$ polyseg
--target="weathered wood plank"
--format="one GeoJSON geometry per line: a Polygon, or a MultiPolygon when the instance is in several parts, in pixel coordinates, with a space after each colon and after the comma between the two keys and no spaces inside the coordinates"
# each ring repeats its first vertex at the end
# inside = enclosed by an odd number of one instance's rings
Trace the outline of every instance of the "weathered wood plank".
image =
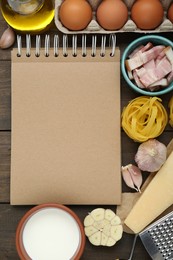
{"type": "MultiPolygon", "coordinates": [[[[11,48],[9,49],[4,50],[0,49],[0,60],[10,60],[11,55],[9,50],[11,50],[11,48]]],[[[2,34],[3,34],[4,30],[8,28],[8,26],[1,13],[1,10],[0,13],[0,38],[2,34]]]]}
{"type": "Polygon", "coordinates": [[[0,132],[0,202],[9,202],[10,190],[10,165],[11,143],[11,133],[9,132],[0,132]]]}
{"type": "Polygon", "coordinates": [[[0,130],[10,130],[11,126],[11,65],[10,61],[1,61],[0,64],[0,130]]]}

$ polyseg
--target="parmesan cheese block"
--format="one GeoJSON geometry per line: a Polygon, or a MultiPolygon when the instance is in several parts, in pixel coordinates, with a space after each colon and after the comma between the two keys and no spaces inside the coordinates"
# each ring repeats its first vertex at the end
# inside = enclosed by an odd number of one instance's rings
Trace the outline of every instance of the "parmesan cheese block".
{"type": "Polygon", "coordinates": [[[124,222],[134,233],[138,233],[141,231],[157,217],[165,210],[170,206],[173,204],[173,152],[172,152],[164,164],[155,176],[143,193],[128,215],[124,222]]]}

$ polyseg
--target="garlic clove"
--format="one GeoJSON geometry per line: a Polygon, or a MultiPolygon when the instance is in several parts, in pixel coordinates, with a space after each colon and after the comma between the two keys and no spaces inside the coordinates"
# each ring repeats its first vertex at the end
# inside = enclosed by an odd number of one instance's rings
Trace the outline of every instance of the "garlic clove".
{"type": "Polygon", "coordinates": [[[3,33],[0,39],[0,47],[1,49],[5,49],[10,47],[14,44],[15,40],[15,33],[12,29],[11,27],[8,27],[3,33]]]}
{"type": "Polygon", "coordinates": [[[155,139],[151,139],[139,145],[137,152],[135,156],[135,161],[140,169],[143,171],[154,172],[159,170],[166,160],[167,154],[167,150],[166,146],[162,143],[155,139]]]}
{"type": "Polygon", "coordinates": [[[140,188],[142,184],[142,175],[141,171],[137,166],[130,164],[128,168],[129,171],[133,182],[138,191],[141,192],[140,189],[140,188]]]}
{"type": "Polygon", "coordinates": [[[122,175],[125,182],[127,186],[133,189],[136,189],[134,186],[133,182],[128,170],[128,165],[126,166],[122,166],[121,170],[122,168],[122,175]]]}
{"type": "Polygon", "coordinates": [[[125,182],[127,186],[129,186],[131,188],[135,189],[136,191],[141,192],[140,189],[142,182],[142,174],[140,170],[137,166],[130,164],[129,164],[125,166],[122,166],[122,175],[125,182]]]}

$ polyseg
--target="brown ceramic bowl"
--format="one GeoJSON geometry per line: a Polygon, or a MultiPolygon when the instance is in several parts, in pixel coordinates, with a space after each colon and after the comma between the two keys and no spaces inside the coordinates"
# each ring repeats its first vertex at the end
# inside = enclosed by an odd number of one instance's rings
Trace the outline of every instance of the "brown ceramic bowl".
{"type": "Polygon", "coordinates": [[[21,260],[42,259],[59,259],[63,260],[64,259],[79,260],[84,250],[85,244],[85,235],[82,223],[76,214],[71,210],[67,207],[62,205],[56,204],[43,204],[34,207],[25,214],[20,221],[17,228],[16,235],[16,246],[18,254],[21,260]]]}

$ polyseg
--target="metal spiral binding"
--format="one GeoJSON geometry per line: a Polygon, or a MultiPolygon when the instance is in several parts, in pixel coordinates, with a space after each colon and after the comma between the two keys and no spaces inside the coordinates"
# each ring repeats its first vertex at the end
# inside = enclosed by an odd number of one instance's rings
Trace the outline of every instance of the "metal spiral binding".
{"type": "Polygon", "coordinates": [[[106,35],[102,36],[101,43],[101,49],[100,53],[101,57],[104,57],[105,56],[106,46],[106,36],[104,36],[106,35]]]}
{"type": "MultiPolygon", "coordinates": [[[[112,58],[115,54],[116,46],[116,36],[115,34],[111,34],[109,38],[109,45],[111,49],[110,57],[111,56],[112,58]]],[[[93,34],[92,39],[91,52],[90,56],[94,57],[98,54],[97,49],[97,36],[93,34]]],[[[54,35],[53,50],[53,55],[56,57],[60,56],[59,55],[59,37],[58,35],[54,35]]],[[[72,38],[72,54],[75,58],[78,55],[77,50],[78,50],[78,46],[77,41],[78,40],[77,35],[73,35],[72,38]]],[[[44,48],[44,53],[45,57],[47,57],[51,54],[49,53],[50,47],[50,35],[45,35],[44,48]]],[[[35,56],[38,57],[40,56],[41,43],[41,39],[40,35],[36,35],[35,42],[35,56]]],[[[68,37],[67,35],[63,35],[63,42],[62,53],[64,57],[68,57],[68,37]]],[[[106,55],[106,35],[102,35],[101,39],[100,56],[103,57],[106,55]]],[[[88,55],[87,52],[87,37],[86,35],[82,35],[82,46],[81,48],[82,52],[82,56],[85,57],[88,55]]],[[[29,57],[31,56],[31,37],[28,33],[26,36],[26,56],[29,57]]],[[[21,58],[22,52],[22,43],[21,36],[17,34],[17,56],[21,58]]]]}
{"type": "Polygon", "coordinates": [[[26,56],[29,57],[30,57],[31,53],[31,36],[27,34],[26,37],[26,56]]]}
{"type": "Polygon", "coordinates": [[[66,57],[68,56],[68,50],[67,52],[68,46],[68,39],[67,35],[63,35],[63,56],[66,57]]]}
{"type": "Polygon", "coordinates": [[[94,34],[92,37],[92,45],[91,56],[94,57],[96,56],[96,52],[97,48],[96,44],[97,42],[97,38],[94,34]]]}
{"type": "Polygon", "coordinates": [[[111,34],[109,40],[109,45],[111,46],[112,50],[110,54],[111,58],[112,57],[115,55],[116,41],[116,35],[115,34],[111,34]]]}
{"type": "Polygon", "coordinates": [[[21,37],[20,35],[17,35],[17,56],[20,57],[21,57],[22,53],[21,52],[22,48],[22,44],[21,37]]]}
{"type": "Polygon", "coordinates": [[[87,48],[86,39],[86,35],[82,35],[82,56],[85,57],[87,56],[87,48]]]}
{"type": "Polygon", "coordinates": [[[50,42],[50,37],[51,36],[47,35],[45,37],[45,57],[48,57],[49,56],[50,42]]]}
{"type": "Polygon", "coordinates": [[[77,55],[77,35],[73,35],[72,38],[72,54],[75,58],[77,55]]]}
{"type": "Polygon", "coordinates": [[[40,35],[36,35],[36,43],[35,56],[38,57],[40,56],[40,49],[41,45],[40,40],[40,35]]]}
{"type": "Polygon", "coordinates": [[[59,36],[58,35],[54,35],[54,56],[57,57],[58,57],[59,53],[59,36]]]}

